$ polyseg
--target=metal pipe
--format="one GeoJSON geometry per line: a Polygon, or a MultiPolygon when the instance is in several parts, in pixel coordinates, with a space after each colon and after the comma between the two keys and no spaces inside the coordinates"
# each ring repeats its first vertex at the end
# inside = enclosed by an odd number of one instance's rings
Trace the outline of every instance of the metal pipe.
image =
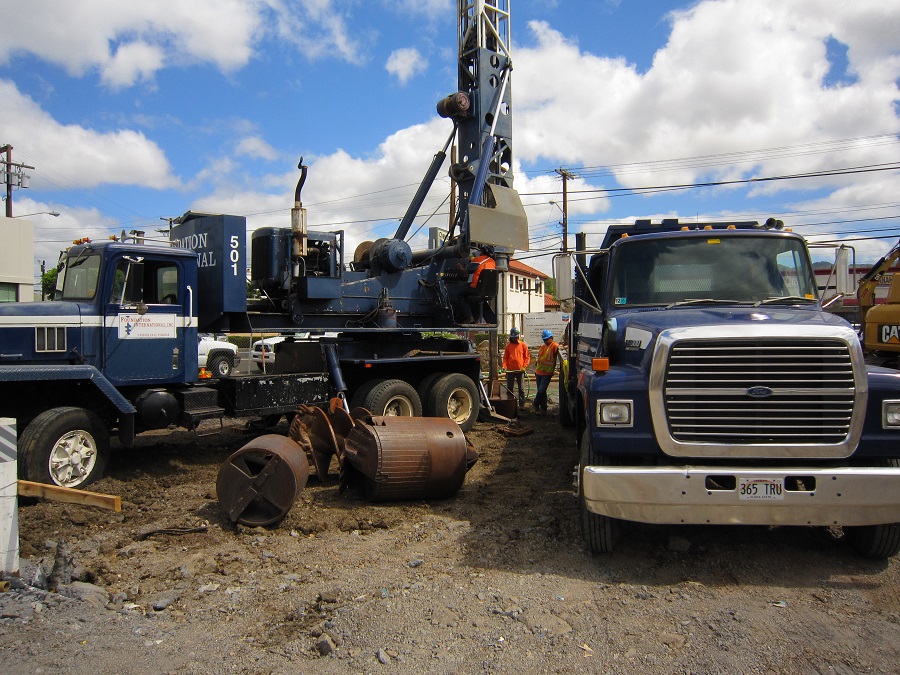
{"type": "Polygon", "coordinates": [[[428,170],[422,180],[419,187],[402,220],[395,234],[394,239],[404,240],[430,189],[446,157],[446,152],[457,131],[457,126],[456,123],[442,150],[435,154],[428,170]]]}

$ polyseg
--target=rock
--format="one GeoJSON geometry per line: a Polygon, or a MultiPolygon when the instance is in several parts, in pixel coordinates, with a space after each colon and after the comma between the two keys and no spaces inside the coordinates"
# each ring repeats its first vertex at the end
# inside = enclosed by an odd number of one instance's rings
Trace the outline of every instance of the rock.
{"type": "Polygon", "coordinates": [[[664,644],[673,649],[680,649],[685,645],[686,641],[685,636],[673,633],[662,633],[660,636],[660,641],[664,644]]]}
{"type": "Polygon", "coordinates": [[[177,576],[187,579],[192,578],[201,574],[211,574],[217,572],[217,565],[215,559],[210,556],[199,553],[190,555],[179,567],[177,576]]]}
{"type": "Polygon", "coordinates": [[[561,618],[547,612],[542,612],[530,609],[520,613],[516,618],[526,626],[532,633],[537,634],[545,633],[557,636],[565,635],[570,633],[574,630],[571,625],[561,618]]]}
{"type": "Polygon", "coordinates": [[[381,664],[386,665],[390,662],[390,657],[383,649],[379,649],[375,654],[376,658],[381,664]]]}
{"type": "Polygon", "coordinates": [[[420,559],[413,559],[408,562],[408,566],[412,568],[418,567],[423,564],[424,561],[420,559]]]}
{"type": "Polygon", "coordinates": [[[97,607],[105,608],[109,601],[108,593],[104,588],[85,582],[76,581],[66,586],[62,586],[58,589],[60,593],[81,600],[97,607]]]}
{"type": "Polygon", "coordinates": [[[339,525],[339,529],[343,532],[350,532],[355,531],[359,529],[359,521],[352,517],[347,516],[342,519],[339,525]]]}
{"type": "Polygon", "coordinates": [[[336,590],[330,590],[326,591],[320,591],[318,595],[319,601],[326,604],[333,604],[338,602],[339,598],[339,592],[336,590]]]}
{"type": "Polygon", "coordinates": [[[326,633],[318,639],[315,644],[316,648],[321,656],[327,656],[333,653],[336,648],[331,638],[326,633]]]}
{"type": "Polygon", "coordinates": [[[176,601],[177,597],[173,595],[164,595],[159,597],[151,603],[152,608],[156,611],[163,611],[176,601]]]}
{"type": "Polygon", "coordinates": [[[458,615],[454,610],[448,607],[444,607],[442,608],[436,608],[432,611],[431,624],[435,626],[441,626],[454,627],[458,619],[458,615]]]}

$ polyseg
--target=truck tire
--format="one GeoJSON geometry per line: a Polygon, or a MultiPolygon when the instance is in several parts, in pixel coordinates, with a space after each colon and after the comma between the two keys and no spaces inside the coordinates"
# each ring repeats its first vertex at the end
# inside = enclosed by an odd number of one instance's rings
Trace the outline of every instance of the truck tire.
{"type": "Polygon", "coordinates": [[[411,385],[404,381],[397,379],[390,379],[379,382],[370,390],[365,398],[362,406],[377,416],[399,416],[422,417],[422,404],[416,391],[411,385]]]}
{"type": "Polygon", "coordinates": [[[609,464],[608,458],[595,451],[591,446],[589,430],[585,430],[581,438],[580,447],[580,453],[581,457],[578,480],[582,530],[586,545],[592,554],[605,553],[612,553],[619,539],[619,522],[615,519],[589,511],[586,506],[583,491],[583,475],[585,466],[596,466],[609,464]]]}
{"type": "Polygon", "coordinates": [[[379,379],[374,379],[366,381],[353,392],[350,398],[350,408],[364,408],[370,393],[374,387],[386,381],[384,378],[379,379]]]}
{"type": "Polygon", "coordinates": [[[433,416],[434,414],[428,407],[429,396],[436,381],[445,375],[447,373],[441,372],[431,373],[424,376],[417,386],[416,389],[420,399],[423,404],[423,411],[426,416],[433,416]]]}
{"type": "MultiPolygon", "coordinates": [[[[863,557],[875,559],[887,559],[894,556],[900,552],[900,522],[876,525],[848,527],[844,528],[845,537],[857,553],[863,557]]],[[[892,459],[887,462],[888,466],[895,467],[900,466],[900,460],[892,459]]]]}
{"type": "Polygon", "coordinates": [[[228,356],[224,354],[218,354],[211,357],[208,362],[207,367],[216,377],[226,377],[231,375],[233,366],[232,359],[228,356]]]}
{"type": "Polygon", "coordinates": [[[103,422],[95,413],[79,407],[61,407],[47,410],[36,417],[19,436],[19,477],[32,481],[72,488],[82,488],[103,477],[109,454],[109,437],[103,422]]]}
{"type": "Polygon", "coordinates": [[[427,412],[429,416],[446,417],[457,423],[463,432],[468,432],[477,421],[480,409],[480,402],[477,389],[473,381],[468,377],[459,373],[451,373],[443,376],[434,383],[428,396],[427,412]]]}

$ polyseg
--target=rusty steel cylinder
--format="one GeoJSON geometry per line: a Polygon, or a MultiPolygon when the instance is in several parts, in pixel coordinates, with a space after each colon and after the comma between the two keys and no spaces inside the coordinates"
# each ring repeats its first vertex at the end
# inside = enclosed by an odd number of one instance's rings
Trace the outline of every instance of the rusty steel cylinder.
{"type": "Polygon", "coordinates": [[[366,478],[366,497],[374,501],[446,498],[456,494],[462,486],[468,466],[472,461],[463,432],[454,421],[444,418],[376,417],[357,423],[346,439],[345,459],[366,478]]]}
{"type": "Polygon", "coordinates": [[[294,440],[277,434],[262,435],[249,442],[230,456],[219,470],[216,486],[219,502],[231,521],[250,526],[265,526],[281,520],[289,511],[308,480],[309,466],[305,452],[294,440]]]}

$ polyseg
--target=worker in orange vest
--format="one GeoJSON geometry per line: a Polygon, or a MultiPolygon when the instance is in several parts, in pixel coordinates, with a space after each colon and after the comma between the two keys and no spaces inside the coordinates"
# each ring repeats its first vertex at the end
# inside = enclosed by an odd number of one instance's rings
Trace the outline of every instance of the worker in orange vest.
{"type": "Polygon", "coordinates": [[[543,343],[540,348],[538,353],[535,372],[535,377],[537,392],[533,401],[533,407],[536,414],[541,415],[546,414],[548,408],[547,401],[547,391],[555,369],[557,359],[560,359],[559,344],[555,341],[551,330],[545,329],[542,334],[543,343]]]}
{"type": "Polygon", "coordinates": [[[509,341],[504,352],[502,365],[506,372],[507,388],[510,393],[514,395],[514,386],[518,384],[518,393],[519,407],[523,406],[525,401],[524,386],[524,373],[530,361],[530,354],[526,343],[520,339],[520,330],[514,326],[509,332],[509,341]]]}
{"type": "Polygon", "coordinates": [[[492,256],[493,252],[492,248],[488,246],[482,246],[479,250],[479,254],[470,261],[468,269],[467,287],[459,294],[462,301],[463,324],[472,324],[476,322],[475,313],[479,318],[479,323],[484,323],[482,308],[482,300],[470,300],[471,296],[477,295],[478,281],[482,272],[486,269],[496,269],[496,263],[492,256]]]}

